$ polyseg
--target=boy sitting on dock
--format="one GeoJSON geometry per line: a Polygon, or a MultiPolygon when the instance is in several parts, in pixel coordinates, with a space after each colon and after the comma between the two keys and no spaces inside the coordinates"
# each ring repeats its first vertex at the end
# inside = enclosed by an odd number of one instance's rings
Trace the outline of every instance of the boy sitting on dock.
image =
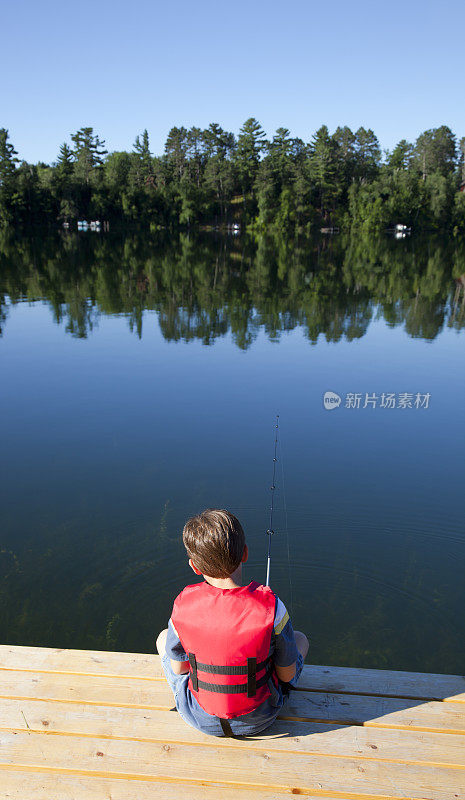
{"type": "Polygon", "coordinates": [[[168,627],[158,635],[157,647],[167,679],[173,691],[178,712],[189,725],[213,736],[235,736],[256,734],[270,726],[277,717],[285,699],[282,684],[296,685],[309,645],[306,635],[293,629],[286,607],[270,588],[252,581],[246,586],[242,586],[242,565],[249,558],[242,525],[233,514],[225,510],[208,509],[186,521],[183,531],[183,539],[192,569],[203,581],[186,587],[175,600],[168,627]]]}

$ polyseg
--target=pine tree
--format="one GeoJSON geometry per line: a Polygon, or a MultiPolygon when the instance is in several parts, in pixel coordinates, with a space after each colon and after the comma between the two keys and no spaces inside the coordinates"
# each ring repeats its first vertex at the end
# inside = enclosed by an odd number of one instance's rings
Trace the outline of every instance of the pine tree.
{"type": "Polygon", "coordinates": [[[70,147],[64,142],[60,147],[59,153],[56,164],[56,169],[60,176],[65,177],[69,177],[73,172],[74,155],[70,147]]]}
{"type": "Polygon", "coordinates": [[[187,138],[187,154],[191,168],[191,173],[198,189],[200,186],[201,178],[205,165],[205,152],[203,134],[202,130],[199,128],[194,126],[188,131],[187,138]]]}
{"type": "Polygon", "coordinates": [[[145,129],[142,135],[142,139],[138,136],[137,136],[134,144],[133,151],[138,160],[140,168],[140,174],[143,182],[147,184],[152,182],[154,172],[153,167],[152,156],[149,145],[149,138],[147,130],[145,129]]]}
{"type": "Polygon", "coordinates": [[[465,185],[465,136],[460,141],[459,145],[460,153],[460,159],[461,179],[461,183],[465,185]]]}
{"type": "Polygon", "coordinates": [[[371,180],[377,175],[379,168],[381,156],[381,151],[378,139],[372,129],[367,129],[360,127],[355,134],[355,176],[360,180],[371,180]]]}
{"type": "Polygon", "coordinates": [[[104,157],[108,151],[104,149],[105,141],[100,139],[93,131],[93,127],[83,127],[70,137],[74,144],[73,154],[75,161],[75,172],[80,177],[88,184],[93,170],[102,166],[104,157]]]}
{"type": "Polygon", "coordinates": [[[4,128],[0,128],[0,223],[7,223],[13,221],[14,211],[13,205],[16,179],[16,163],[18,163],[17,152],[11,142],[8,141],[8,130],[4,128]]]}
{"type": "Polygon", "coordinates": [[[173,168],[177,181],[181,181],[186,165],[186,156],[188,147],[187,136],[187,129],[184,127],[179,128],[173,127],[169,132],[165,145],[165,152],[169,165],[173,168]]]}
{"type": "Polygon", "coordinates": [[[413,145],[403,138],[396,146],[392,152],[388,154],[387,162],[389,167],[393,170],[405,170],[410,168],[414,150],[413,145]]]}
{"type": "Polygon", "coordinates": [[[244,123],[239,133],[235,160],[240,184],[244,195],[250,193],[253,197],[254,191],[254,186],[258,171],[261,155],[266,145],[265,134],[259,122],[254,118],[249,118],[244,123]]]}
{"type": "Polygon", "coordinates": [[[323,216],[334,208],[340,189],[337,173],[338,159],[337,144],[329,134],[328,127],[324,125],[314,134],[310,147],[310,161],[312,178],[317,191],[317,202],[323,216]]]}
{"type": "Polygon", "coordinates": [[[292,169],[292,159],[293,141],[290,137],[290,132],[287,128],[280,127],[276,131],[271,142],[268,146],[268,152],[271,162],[272,168],[276,174],[281,184],[285,183],[290,177],[292,169]]]}
{"type": "Polygon", "coordinates": [[[138,188],[146,186],[154,186],[155,184],[153,160],[149,144],[149,137],[146,128],[142,135],[136,137],[131,155],[131,167],[129,175],[129,183],[131,188],[138,188]]]}
{"type": "Polygon", "coordinates": [[[231,158],[235,145],[235,139],[234,134],[225,131],[216,123],[211,123],[208,129],[203,132],[203,138],[207,159],[204,177],[206,188],[213,192],[220,209],[221,218],[224,219],[226,211],[226,203],[231,198],[233,191],[233,171],[231,158]]]}
{"type": "Polygon", "coordinates": [[[339,178],[343,186],[344,197],[346,197],[348,189],[354,177],[356,169],[356,153],[355,148],[356,140],[356,136],[348,126],[338,127],[331,137],[337,145],[336,149],[339,163],[338,168],[339,178]]]}
{"type": "Polygon", "coordinates": [[[53,180],[53,189],[58,210],[58,217],[63,221],[67,222],[77,217],[77,209],[75,191],[75,182],[73,181],[75,157],[72,150],[65,142],[60,147],[59,154],[56,162],[53,180]]]}

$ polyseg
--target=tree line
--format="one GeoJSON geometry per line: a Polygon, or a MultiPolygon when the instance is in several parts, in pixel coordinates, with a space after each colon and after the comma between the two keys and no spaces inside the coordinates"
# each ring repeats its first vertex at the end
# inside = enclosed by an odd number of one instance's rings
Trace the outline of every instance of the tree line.
{"type": "Polygon", "coordinates": [[[292,136],[287,128],[279,128],[270,140],[256,118],[248,118],[237,135],[212,122],[207,129],[174,127],[169,132],[162,156],[152,155],[147,130],[137,136],[131,151],[107,152],[104,141],[89,127],[83,127],[62,144],[54,164],[32,163],[19,159],[6,128],[0,128],[0,225],[74,225],[77,219],[103,219],[118,225],[139,225],[150,229],[234,225],[260,230],[272,229],[287,234],[311,233],[323,226],[372,231],[384,229],[399,223],[419,229],[465,231],[465,137],[459,141],[446,125],[425,131],[412,143],[402,139],[392,151],[382,152],[374,131],[360,127],[355,133],[347,126],[337,128],[332,134],[324,124],[308,142],[292,136]]]}

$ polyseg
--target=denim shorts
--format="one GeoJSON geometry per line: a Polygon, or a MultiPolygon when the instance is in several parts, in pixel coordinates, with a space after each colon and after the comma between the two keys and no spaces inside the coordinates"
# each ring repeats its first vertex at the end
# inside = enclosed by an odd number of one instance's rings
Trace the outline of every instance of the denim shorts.
{"type": "MultiPolygon", "coordinates": [[[[219,719],[209,714],[202,709],[188,687],[189,673],[177,675],[173,672],[169,656],[165,652],[161,658],[165,675],[174,695],[174,699],[177,710],[185,722],[191,726],[207,734],[220,737],[225,735],[219,719]]],[[[254,735],[268,728],[276,719],[286,699],[279,685],[276,689],[273,684],[270,688],[271,695],[255,710],[247,714],[228,720],[232,732],[235,736],[254,735]]],[[[296,665],[296,673],[290,685],[295,686],[300,676],[303,666],[303,659],[300,653],[296,665]]]]}

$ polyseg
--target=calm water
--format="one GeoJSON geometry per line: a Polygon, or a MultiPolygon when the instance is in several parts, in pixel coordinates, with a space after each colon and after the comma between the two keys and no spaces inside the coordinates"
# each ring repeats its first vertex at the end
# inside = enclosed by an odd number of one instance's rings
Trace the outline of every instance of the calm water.
{"type": "Polygon", "coordinates": [[[264,580],[275,413],[280,412],[280,439],[271,584],[292,611],[294,623],[311,637],[311,661],[317,663],[461,673],[465,657],[464,514],[465,381],[464,358],[465,303],[460,276],[465,273],[465,247],[436,240],[326,240],[296,247],[281,241],[183,237],[173,240],[84,236],[0,241],[1,365],[0,641],[5,643],[152,652],[155,634],[167,621],[174,596],[192,578],[179,537],[186,517],[208,506],[229,507],[243,523],[251,553],[244,578],[264,580]],[[325,391],[338,393],[342,404],[328,412],[322,403],[325,391]],[[381,408],[382,394],[393,393],[396,408],[381,408]],[[347,408],[348,394],[360,394],[360,408],[347,408]]]}

